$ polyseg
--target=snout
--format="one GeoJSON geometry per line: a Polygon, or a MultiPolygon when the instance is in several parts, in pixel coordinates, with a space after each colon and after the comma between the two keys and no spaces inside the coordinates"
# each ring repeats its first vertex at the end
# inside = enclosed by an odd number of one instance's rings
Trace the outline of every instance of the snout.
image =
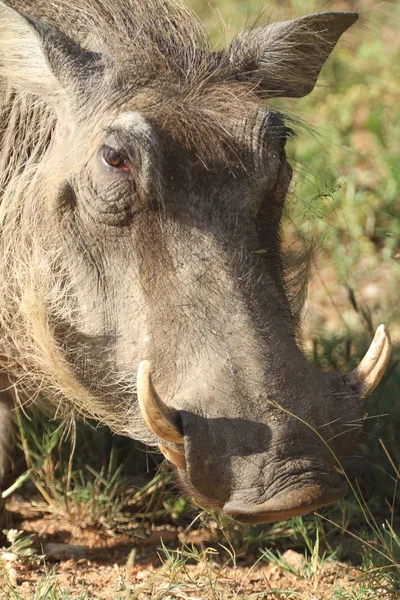
{"type": "Polygon", "coordinates": [[[345,482],[335,487],[329,485],[324,482],[308,484],[301,487],[297,485],[290,488],[285,489],[267,501],[260,504],[246,503],[245,497],[238,500],[232,499],[224,505],[223,510],[227,515],[242,523],[253,524],[274,522],[309,513],[315,510],[338,500],[346,494],[348,486],[345,482]]]}
{"type": "MultiPolygon", "coordinates": [[[[232,389],[226,377],[225,381],[227,390],[221,400],[209,394],[208,382],[198,381],[185,395],[197,398],[196,411],[183,397],[175,396],[174,403],[179,409],[173,408],[162,401],[152,383],[149,363],[145,361],[139,366],[137,382],[138,399],[144,419],[148,426],[164,443],[159,446],[165,456],[176,466],[180,482],[190,498],[204,508],[219,509],[238,521],[251,524],[274,522],[309,513],[342,498],[347,493],[347,485],[333,467],[333,457],[347,455],[358,439],[349,424],[359,422],[361,411],[360,398],[354,391],[354,381],[360,378],[359,371],[351,376],[352,387],[340,376],[335,375],[325,379],[317,371],[312,371],[313,376],[306,385],[302,376],[299,380],[309,393],[306,397],[304,390],[293,415],[272,402],[261,392],[257,395],[249,384],[245,395],[232,389]],[[318,408],[313,409],[312,385],[315,380],[318,408]],[[349,397],[355,401],[349,404],[349,397]]],[[[383,327],[367,356],[362,372],[369,368],[362,394],[366,395],[376,382],[376,368],[381,372],[390,352],[390,341],[383,327]]],[[[221,373],[219,369],[212,381],[217,381],[221,373]]],[[[288,396],[291,390],[281,383],[288,396]]]]}

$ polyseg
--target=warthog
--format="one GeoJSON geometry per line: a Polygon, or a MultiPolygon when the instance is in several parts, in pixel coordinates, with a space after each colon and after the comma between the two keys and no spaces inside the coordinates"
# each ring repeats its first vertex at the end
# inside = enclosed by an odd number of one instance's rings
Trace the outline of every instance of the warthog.
{"type": "Polygon", "coordinates": [[[202,507],[217,508],[243,522],[267,522],[305,513],[343,497],[347,486],[334,468],[336,457],[348,454],[356,444],[363,411],[361,400],[375,388],[387,364],[391,341],[382,325],[363,363],[349,375],[323,372],[308,363],[298,344],[298,323],[293,292],[288,285],[280,245],[281,216],[291,177],[284,146],[291,129],[283,115],[265,106],[272,97],[301,97],[312,91],[321,69],[342,33],[357,20],[357,13],[329,12],[255,28],[235,38],[224,51],[212,51],[201,24],[178,0],[11,0],[0,4],[0,113],[1,207],[0,320],[3,381],[0,428],[0,473],[7,472],[12,444],[12,396],[26,400],[49,399],[60,414],[72,407],[109,425],[115,431],[158,446],[175,467],[183,488],[202,507]]]}

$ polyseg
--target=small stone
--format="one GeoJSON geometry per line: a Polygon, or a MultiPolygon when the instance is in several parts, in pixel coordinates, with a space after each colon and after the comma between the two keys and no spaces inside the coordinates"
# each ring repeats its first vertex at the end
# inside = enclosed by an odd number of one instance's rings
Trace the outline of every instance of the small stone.
{"type": "Polygon", "coordinates": [[[291,567],[293,568],[297,568],[303,566],[305,562],[305,558],[304,555],[297,552],[293,550],[289,549],[282,555],[282,559],[291,567]]]}
{"type": "Polygon", "coordinates": [[[18,559],[18,555],[14,553],[10,552],[5,552],[1,553],[0,557],[3,561],[12,562],[16,561],[18,559]]]}

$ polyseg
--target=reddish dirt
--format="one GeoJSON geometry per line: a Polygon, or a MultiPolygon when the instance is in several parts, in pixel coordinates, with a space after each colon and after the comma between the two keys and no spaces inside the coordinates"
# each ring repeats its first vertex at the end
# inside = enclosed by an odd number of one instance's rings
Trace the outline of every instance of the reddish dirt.
{"type": "MultiPolygon", "coordinates": [[[[294,574],[262,561],[255,565],[256,556],[238,557],[235,568],[225,552],[216,554],[212,531],[193,531],[187,536],[184,532],[165,527],[154,529],[150,537],[116,535],[81,527],[58,515],[51,514],[33,506],[25,500],[14,499],[9,507],[15,518],[21,519],[15,526],[34,535],[34,545],[39,555],[46,555],[45,559],[27,560],[0,553],[0,596],[2,600],[16,598],[9,590],[10,585],[26,600],[41,598],[111,600],[139,599],[144,600],[163,598],[192,600],[214,598],[219,600],[254,597],[266,600],[271,598],[303,598],[307,600],[327,600],[332,598],[333,590],[340,586],[344,589],[358,587],[361,575],[354,567],[326,561],[321,567],[305,568],[305,558],[293,550],[285,551],[284,560],[293,568],[294,574]],[[189,560],[185,566],[175,565],[166,559],[162,543],[173,553],[185,544],[195,544],[199,551],[203,550],[203,559],[199,561],[189,560]],[[54,595],[47,595],[52,584],[54,595]],[[48,588],[44,583],[47,575],[48,588]]],[[[375,594],[375,598],[389,598],[389,596],[375,594]]]]}

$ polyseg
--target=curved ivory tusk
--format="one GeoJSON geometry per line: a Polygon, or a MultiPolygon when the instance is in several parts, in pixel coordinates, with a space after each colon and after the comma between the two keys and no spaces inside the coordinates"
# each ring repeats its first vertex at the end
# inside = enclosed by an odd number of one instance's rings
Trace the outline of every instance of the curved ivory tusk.
{"type": "Polygon", "coordinates": [[[373,340],[365,356],[358,367],[345,376],[348,383],[357,390],[361,398],[366,398],[371,394],[379,383],[383,376],[390,358],[391,350],[391,345],[390,334],[384,325],[380,325],[376,332],[373,340]]]}
{"type": "Polygon", "coordinates": [[[153,385],[151,377],[151,369],[149,361],[142,361],[138,367],[137,378],[137,394],[140,407],[144,420],[151,431],[160,438],[166,441],[178,444],[183,444],[184,440],[179,423],[179,413],[174,409],[166,405],[159,397],[153,385]]]}
{"type": "Polygon", "coordinates": [[[170,447],[168,447],[162,444],[159,444],[159,448],[162,453],[166,459],[180,469],[185,470],[186,468],[186,462],[184,453],[170,447]]]}

